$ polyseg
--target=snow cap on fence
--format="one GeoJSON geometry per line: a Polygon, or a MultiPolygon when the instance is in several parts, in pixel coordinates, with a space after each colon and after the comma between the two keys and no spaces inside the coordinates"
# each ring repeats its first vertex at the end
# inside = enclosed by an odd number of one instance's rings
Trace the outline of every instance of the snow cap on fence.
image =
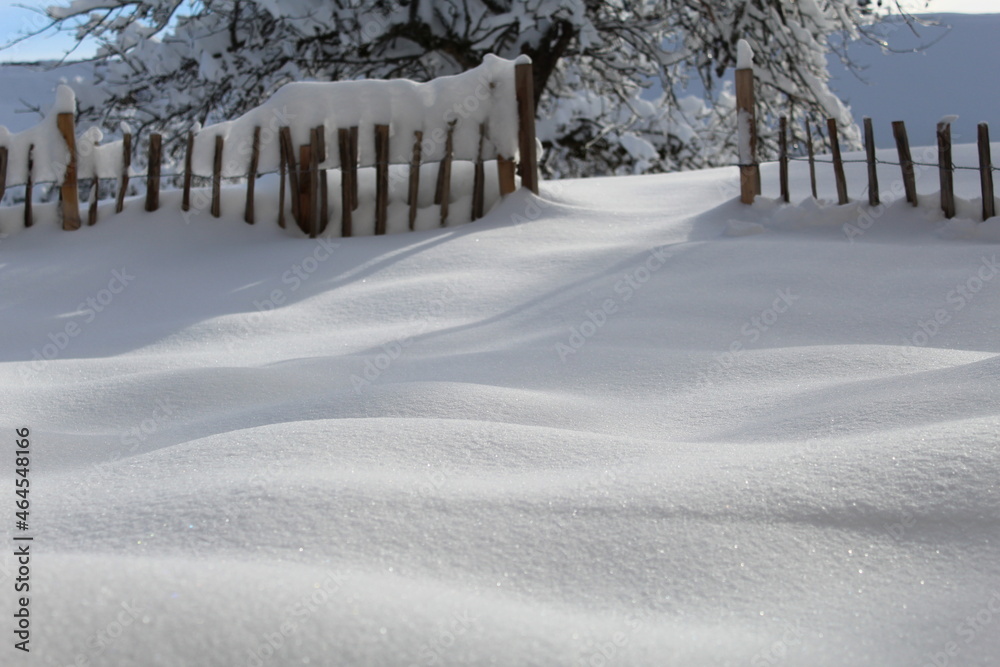
{"type": "Polygon", "coordinates": [[[754,55],[752,48],[747,40],[743,39],[740,39],[737,44],[737,69],[747,69],[752,68],[754,55]]]}
{"type": "Polygon", "coordinates": [[[255,127],[261,127],[259,172],[276,171],[279,165],[279,128],[289,126],[294,147],[309,143],[311,129],[324,125],[328,158],[320,164],[325,168],[339,168],[339,152],[336,146],[338,129],[358,126],[359,165],[368,166],[375,164],[374,125],[390,125],[390,160],[395,163],[409,163],[415,131],[423,131],[422,161],[431,162],[444,158],[448,126],[453,127],[453,155],[456,160],[475,160],[479,149],[479,127],[484,124],[483,158],[488,160],[500,155],[514,159],[518,145],[518,128],[514,65],[531,61],[526,56],[510,61],[488,54],[479,67],[454,76],[442,77],[423,84],[407,80],[370,80],[290,83],[281,88],[265,103],[234,120],[209,126],[197,133],[192,160],[194,174],[208,177],[213,173],[215,136],[225,139],[221,168],[224,176],[243,176],[247,172],[255,127]]]}
{"type": "Polygon", "coordinates": [[[55,103],[39,124],[22,132],[11,134],[1,141],[9,147],[7,185],[12,186],[26,184],[28,174],[28,152],[32,145],[33,173],[35,182],[47,182],[62,183],[70,157],[68,147],[57,126],[57,118],[60,113],[75,113],[76,109],[75,93],[68,85],[60,84],[55,91],[55,103]]]}

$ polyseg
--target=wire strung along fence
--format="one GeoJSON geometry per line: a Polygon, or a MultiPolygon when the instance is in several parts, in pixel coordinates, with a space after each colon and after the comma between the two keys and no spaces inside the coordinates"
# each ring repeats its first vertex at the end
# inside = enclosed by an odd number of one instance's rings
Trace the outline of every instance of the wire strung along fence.
{"type": "Polygon", "coordinates": [[[286,228],[288,212],[305,235],[357,235],[357,212],[367,196],[375,235],[389,232],[390,192],[402,191],[406,198],[393,209],[405,217],[405,228],[415,230],[422,199],[433,177],[433,203],[440,226],[484,217],[487,198],[487,181],[493,182],[493,192],[503,198],[521,185],[538,194],[538,174],[531,61],[523,56],[512,62],[488,55],[480,67],[452,77],[444,77],[422,84],[402,80],[288,84],[266,103],[235,120],[191,130],[184,138],[183,167],[179,173],[163,173],[163,134],[148,133],[145,172],[133,169],[133,152],[138,143],[131,129],[124,125],[121,139],[102,144],[103,134],[95,127],[77,137],[74,125],[76,102],[69,87],[59,87],[53,112],[36,127],[14,135],[0,125],[0,202],[11,188],[22,188],[23,226],[34,225],[34,189],[43,184],[57,188],[63,230],[81,228],[80,187],[87,193],[87,225],[96,225],[102,192],[113,196],[116,214],[124,210],[131,179],[145,179],[144,211],[158,211],[162,184],[167,179],[181,183],[181,209],[186,213],[208,209],[213,217],[222,217],[223,180],[245,184],[244,221],[253,225],[257,218],[257,180],[266,175],[278,175],[277,225],[286,228]],[[472,180],[452,177],[458,161],[472,170],[472,180]],[[470,198],[469,210],[456,214],[453,205],[470,198]],[[487,163],[495,162],[495,175],[488,178],[487,163]],[[195,180],[210,183],[208,188],[194,188],[195,180]],[[456,186],[466,185],[472,192],[456,192],[456,186]]]}
{"type": "MultiPolygon", "coordinates": [[[[862,163],[867,165],[868,204],[873,207],[881,205],[877,165],[899,166],[906,201],[917,207],[916,167],[930,167],[939,172],[941,210],[948,220],[956,216],[954,173],[958,170],[979,171],[982,200],[981,217],[983,221],[996,216],[993,174],[997,169],[992,163],[988,123],[977,124],[978,166],[961,166],[954,163],[952,155],[951,121],[947,118],[936,124],[937,162],[921,162],[913,158],[904,121],[894,121],[891,126],[899,162],[877,158],[872,120],[866,116],[863,120],[865,159],[846,159],[842,156],[836,119],[827,119],[826,134],[829,142],[830,159],[820,159],[815,156],[812,128],[806,124],[806,157],[790,155],[788,138],[789,124],[787,117],[780,117],[778,133],[778,150],[780,198],[786,203],[790,201],[789,163],[793,161],[808,162],[811,196],[817,198],[817,163],[832,165],[839,205],[849,204],[849,193],[844,164],[862,163]]],[[[752,67],[743,67],[736,71],[737,104],[740,116],[738,127],[740,147],[740,182],[741,202],[751,205],[761,192],[759,161],[757,155],[757,129],[753,116],[755,82],[752,67]]]]}

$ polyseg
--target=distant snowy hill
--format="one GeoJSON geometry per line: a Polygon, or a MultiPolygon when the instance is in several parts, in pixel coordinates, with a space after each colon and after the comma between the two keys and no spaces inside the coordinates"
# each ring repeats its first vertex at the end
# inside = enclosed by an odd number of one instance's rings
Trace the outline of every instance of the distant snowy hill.
{"type": "Polygon", "coordinates": [[[946,114],[959,114],[953,132],[953,140],[974,141],[975,124],[982,121],[990,121],[995,133],[1000,133],[1000,81],[995,68],[1000,61],[1000,14],[971,15],[967,14],[938,14],[919,17],[926,25],[916,26],[917,34],[899,20],[886,22],[878,32],[894,51],[910,51],[905,53],[885,52],[873,44],[858,42],[849,47],[849,55],[865,68],[863,81],[843,67],[836,58],[831,58],[832,89],[851,105],[855,117],[860,123],[863,116],[871,116],[876,129],[876,143],[881,147],[893,147],[890,124],[893,120],[906,120],[911,141],[918,144],[933,144],[935,124],[946,114]]]}

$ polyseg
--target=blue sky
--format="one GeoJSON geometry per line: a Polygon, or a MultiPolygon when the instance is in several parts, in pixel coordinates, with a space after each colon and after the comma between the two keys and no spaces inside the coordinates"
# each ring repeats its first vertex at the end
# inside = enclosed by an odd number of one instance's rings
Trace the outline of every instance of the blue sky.
{"type": "MultiPolygon", "coordinates": [[[[39,29],[49,24],[48,19],[37,9],[52,4],[66,4],[57,0],[0,0],[0,43],[6,43],[19,35],[39,29]]],[[[74,43],[71,35],[50,31],[34,37],[0,53],[0,61],[29,61],[60,58],[74,43]]],[[[998,11],[997,0],[931,0],[930,11],[942,12],[987,13],[998,11]]],[[[93,47],[85,46],[75,52],[74,57],[84,57],[93,53],[93,47]]],[[[922,0],[905,0],[912,9],[920,5],[922,0]]]]}

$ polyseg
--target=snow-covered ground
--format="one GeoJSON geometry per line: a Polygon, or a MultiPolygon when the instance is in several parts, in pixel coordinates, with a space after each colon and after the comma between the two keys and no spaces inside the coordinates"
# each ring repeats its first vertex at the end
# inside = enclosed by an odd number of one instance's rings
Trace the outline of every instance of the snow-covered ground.
{"type": "MultiPolygon", "coordinates": [[[[386,236],[311,240],[277,228],[263,179],[257,226],[242,223],[241,190],[228,191],[223,219],[180,217],[177,193],[164,193],[162,211],[146,215],[138,198],[118,217],[106,203],[97,226],[70,233],[57,230],[54,204],[36,204],[37,226],[21,230],[18,209],[0,209],[0,398],[8,451],[0,467],[1,665],[126,666],[403,665],[992,665],[1000,654],[1000,356],[1000,219],[980,224],[977,174],[958,172],[959,219],[945,223],[936,207],[937,173],[919,170],[920,207],[901,202],[898,169],[880,169],[885,208],[867,209],[864,165],[847,165],[852,205],[835,207],[832,173],[820,165],[821,202],[810,200],[804,164],[795,163],[792,206],[776,204],[776,165],[764,167],[765,197],[751,208],[736,203],[737,170],[544,183],[540,198],[518,192],[476,224],[386,236]],[[14,441],[16,428],[31,429],[31,655],[16,650],[14,441]]],[[[20,131],[38,120],[10,114],[19,97],[47,106],[58,75],[4,67],[7,95],[0,102],[0,122],[20,131]]],[[[976,164],[973,146],[959,146],[956,163],[976,164]]],[[[934,150],[916,147],[916,159],[934,159],[934,150]]]]}
{"type": "MultiPolygon", "coordinates": [[[[348,239],[309,240],[279,230],[270,218],[247,227],[236,197],[221,221],[203,216],[186,225],[171,194],[154,216],[133,199],[126,213],[71,234],[55,228],[51,205],[39,205],[40,224],[21,232],[10,210],[3,215],[0,371],[4,430],[31,429],[31,657],[13,650],[13,449],[2,466],[5,664],[16,665],[845,665],[990,665],[1000,653],[1000,447],[1000,286],[997,251],[1000,223],[943,222],[930,195],[918,209],[896,202],[865,217],[865,207],[804,203],[805,175],[795,164],[793,206],[736,204],[734,168],[676,175],[545,183],[540,198],[516,193],[480,222],[450,229],[348,239]]],[[[976,212],[974,179],[959,184],[963,216],[976,212]]],[[[863,170],[849,170],[853,197],[863,199],[863,170]]],[[[936,191],[936,173],[924,171],[920,191],[936,191]]],[[[832,198],[832,176],[821,170],[822,197],[832,198]]],[[[773,197],[776,169],[766,166],[766,195],[773,197]]],[[[883,188],[899,187],[895,170],[884,169],[883,188]]]]}

